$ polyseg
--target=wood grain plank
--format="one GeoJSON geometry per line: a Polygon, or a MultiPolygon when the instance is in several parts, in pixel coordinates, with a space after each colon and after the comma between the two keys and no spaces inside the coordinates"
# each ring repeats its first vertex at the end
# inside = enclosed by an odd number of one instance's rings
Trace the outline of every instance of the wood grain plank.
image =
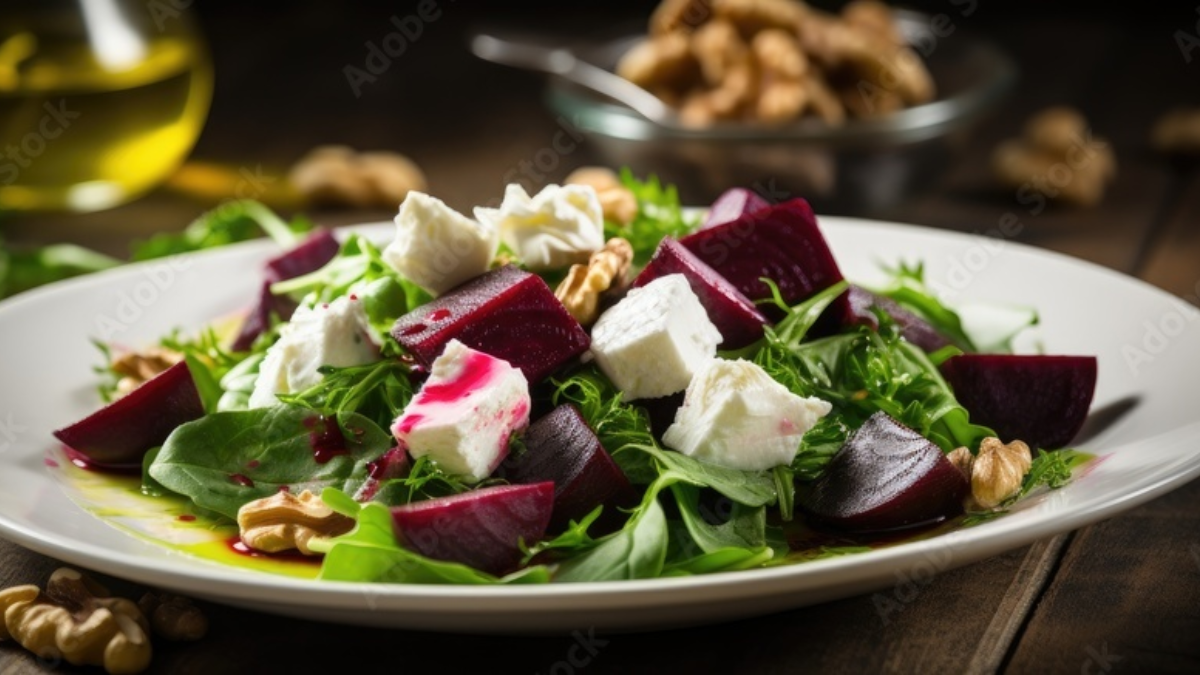
{"type": "Polygon", "coordinates": [[[1197,672],[1200,668],[1200,533],[1200,482],[1195,482],[1126,514],[1080,530],[1066,553],[1060,569],[1037,608],[1008,666],[1007,672],[1197,672]]]}

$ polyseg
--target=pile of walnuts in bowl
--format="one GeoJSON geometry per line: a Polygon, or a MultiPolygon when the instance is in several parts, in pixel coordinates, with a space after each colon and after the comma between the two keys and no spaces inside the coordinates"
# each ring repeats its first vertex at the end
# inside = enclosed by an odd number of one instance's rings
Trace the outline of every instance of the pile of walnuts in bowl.
{"type": "Polygon", "coordinates": [[[724,121],[780,125],[812,114],[832,126],[842,125],[848,117],[871,118],[934,99],[935,85],[921,58],[904,40],[888,7],[877,0],[852,0],[838,16],[814,9],[797,0],[664,0],[651,17],[648,36],[622,57],[616,73],[651,92],[678,110],[682,124],[700,129],[724,121]]]}

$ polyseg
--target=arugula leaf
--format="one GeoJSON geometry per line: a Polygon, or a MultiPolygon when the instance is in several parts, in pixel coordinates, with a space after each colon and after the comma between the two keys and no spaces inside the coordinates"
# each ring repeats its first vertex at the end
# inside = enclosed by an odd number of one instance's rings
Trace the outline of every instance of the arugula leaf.
{"type": "Polygon", "coordinates": [[[187,226],[182,232],[157,234],[148,240],[136,243],[133,248],[131,258],[135,261],[154,259],[246,241],[257,237],[264,232],[286,249],[290,249],[302,240],[300,235],[312,229],[312,224],[304,218],[296,218],[290,223],[285,222],[269,208],[259,202],[251,200],[233,200],[203,214],[187,226]]]}
{"type": "Polygon", "coordinates": [[[483,585],[488,584],[544,583],[550,580],[549,570],[541,566],[527,567],[505,577],[497,577],[458,563],[434,560],[403,548],[397,543],[389,510],[378,503],[359,504],[346,494],[331,487],[322,492],[322,500],[338,513],[355,519],[356,526],[349,533],[330,539],[314,540],[309,544],[314,550],[325,553],[318,579],[326,580],[362,582],[449,584],[483,585]]]}
{"type": "Polygon", "coordinates": [[[249,400],[255,387],[261,365],[266,353],[252,353],[251,355],[230,368],[221,378],[219,382],[223,392],[216,409],[220,412],[246,410],[249,406],[249,400]]]}
{"type": "Polygon", "coordinates": [[[597,541],[588,534],[588,530],[591,526],[600,516],[603,510],[603,506],[598,506],[577,522],[571,519],[566,530],[552,539],[542,541],[527,547],[522,541],[522,547],[525,555],[521,565],[526,565],[537,556],[548,551],[562,552],[567,551],[574,553],[594,547],[597,541]]]}
{"type": "Polygon", "coordinates": [[[120,260],[76,245],[62,244],[14,250],[8,248],[0,237],[0,298],[8,297],[41,285],[81,275],[108,269],[121,264],[120,260]]]}
{"type": "MultiPolygon", "coordinates": [[[[951,389],[926,354],[882,326],[878,333],[867,328],[799,344],[786,344],[768,337],[768,343],[753,360],[774,378],[799,396],[816,396],[830,402],[834,408],[833,415],[848,427],[857,428],[874,412],[881,410],[918,432],[948,452],[961,445],[975,450],[984,437],[996,435],[990,429],[971,423],[967,412],[956,400],[951,389]]],[[[824,441],[832,436],[826,427],[824,441]]]]}
{"type": "Polygon", "coordinates": [[[475,488],[487,487],[500,481],[488,479],[473,486],[453,475],[446,473],[430,457],[424,456],[415,460],[407,476],[385,481],[372,500],[390,506],[402,505],[423,500],[463,493],[475,488]]]}
{"type": "Polygon", "coordinates": [[[964,329],[962,320],[958,313],[940,301],[926,283],[924,265],[923,261],[912,266],[902,261],[897,267],[884,269],[892,275],[891,284],[885,287],[870,290],[876,294],[889,298],[924,319],[938,331],[967,352],[979,351],[964,329]]]}
{"type": "Polygon", "coordinates": [[[636,179],[627,167],[621,169],[620,182],[635,195],[638,207],[637,216],[629,225],[621,225],[605,222],[605,238],[622,237],[629,241],[634,251],[634,265],[640,267],[647,263],[664,237],[679,238],[688,234],[694,229],[697,223],[684,217],[677,190],[673,185],[663,185],[656,176],[650,175],[644,182],[636,179]]]}
{"type": "Polygon", "coordinates": [[[306,408],[327,415],[352,412],[365,416],[381,428],[388,428],[413,397],[413,390],[408,367],[398,360],[386,359],[372,364],[342,368],[323,366],[318,369],[322,376],[321,381],[306,390],[292,394],[280,394],[277,399],[286,404],[306,408]]]}
{"type": "Polygon", "coordinates": [[[659,446],[652,433],[648,415],[644,408],[621,401],[621,391],[593,364],[589,364],[564,377],[555,377],[551,380],[556,389],[550,398],[555,406],[567,403],[573,404],[598,437],[602,446],[612,455],[627,445],[659,446]]]}
{"type": "Polygon", "coordinates": [[[235,520],[239,508],[247,502],[274,494],[284,487],[297,494],[306,489],[316,491],[332,485],[353,493],[368,477],[368,464],[392,447],[392,437],[363,416],[345,413],[327,419],[307,409],[289,406],[233,412],[218,412],[178,427],[168,438],[148,471],[150,477],[169,490],[187,497],[199,506],[235,520]],[[330,445],[329,456],[318,457],[315,446],[330,445]]]}

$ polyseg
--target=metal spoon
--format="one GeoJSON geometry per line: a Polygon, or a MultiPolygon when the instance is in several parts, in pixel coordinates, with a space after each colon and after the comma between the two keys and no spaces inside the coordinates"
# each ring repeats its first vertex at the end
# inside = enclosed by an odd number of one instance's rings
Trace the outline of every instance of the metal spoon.
{"type": "Polygon", "coordinates": [[[498,64],[557,75],[588,89],[622,103],[651,121],[666,126],[678,126],[677,116],[673,110],[650,92],[615,74],[580,59],[567,49],[546,47],[532,44],[514,42],[486,34],[476,34],[469,43],[472,53],[479,58],[498,64]]]}

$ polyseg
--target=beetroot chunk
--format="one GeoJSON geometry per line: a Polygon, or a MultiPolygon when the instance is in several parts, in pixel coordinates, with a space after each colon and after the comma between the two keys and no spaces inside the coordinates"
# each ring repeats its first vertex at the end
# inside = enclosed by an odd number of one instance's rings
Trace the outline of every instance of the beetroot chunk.
{"type": "MultiPolygon", "coordinates": [[[[768,277],[778,285],[785,303],[793,305],[844,278],[818,227],[810,206],[805,200],[797,198],[750,213],[728,223],[696,232],[680,240],[682,244],[726,279],[752,301],[772,297],[769,288],[759,278],[768,277]]],[[[783,315],[776,307],[766,310],[768,317],[779,318],[783,315]]]]}
{"type": "Polygon", "coordinates": [[[128,394],[74,424],[53,432],[54,436],[68,447],[80,453],[97,466],[115,468],[141,465],[144,454],[152,448],[161,445],[176,427],[202,417],[205,411],[187,364],[181,361],[167,369],[128,394]]]}
{"type": "Polygon", "coordinates": [[[967,354],[948,359],[940,369],[953,390],[957,399],[968,411],[973,422],[992,428],[1003,441],[1022,440],[1032,448],[1059,449],[1071,442],[1085,421],[1093,398],[1098,368],[1097,359],[1092,356],[1062,356],[967,354]]]}
{"type": "Polygon", "coordinates": [[[397,538],[403,546],[429,558],[460,563],[493,574],[503,574],[517,568],[522,556],[520,542],[531,545],[544,537],[554,503],[554,485],[548,481],[527,485],[508,485],[476,490],[456,495],[412,503],[390,509],[397,538]]]}
{"type": "Polygon", "coordinates": [[[847,293],[846,313],[843,319],[844,325],[865,325],[878,331],[878,318],[872,309],[881,309],[894,320],[904,339],[927,352],[932,352],[955,343],[942,334],[927,321],[889,298],[877,295],[859,287],[851,285],[847,293]]]}
{"type": "Polygon", "coordinates": [[[572,358],[586,351],[591,340],[582,326],[568,312],[541,278],[510,265],[486,273],[399,318],[392,329],[392,336],[424,366],[429,367],[450,340],[457,339],[469,347],[507,361],[521,370],[531,384],[538,382],[572,358]]]}
{"type": "Polygon", "coordinates": [[[247,351],[257,338],[270,327],[270,318],[273,313],[284,321],[289,320],[298,306],[290,297],[273,295],[269,289],[273,283],[294,278],[320,269],[336,256],[341,246],[329,229],[317,228],[302,242],[294,248],[267,261],[264,267],[264,280],[260,288],[258,302],[247,316],[232,347],[236,351],[247,351]]]}
{"type": "Polygon", "coordinates": [[[561,405],[529,427],[523,437],[525,453],[510,456],[497,474],[514,483],[522,484],[549,481],[554,483],[554,507],[549,530],[555,532],[564,530],[571,520],[579,520],[601,504],[605,507],[593,533],[607,533],[619,528],[625,517],[616,509],[634,505],[638,499],[627,478],[602,446],[592,429],[573,406],[561,405]]]}
{"type": "Polygon", "coordinates": [[[750,214],[770,206],[768,202],[753,191],[743,188],[732,188],[721,194],[712,204],[705,219],[699,229],[707,229],[736,220],[746,214],[750,214]]]}
{"type": "Polygon", "coordinates": [[[830,461],[825,471],[807,492],[798,495],[800,504],[817,522],[847,531],[862,532],[884,531],[936,522],[961,513],[963,501],[969,491],[969,485],[963,474],[947,460],[938,447],[884,413],[878,412],[870,417],[846,442],[830,461]]]}
{"type": "Polygon", "coordinates": [[[683,274],[705,309],[709,318],[721,333],[723,340],[719,347],[726,349],[735,349],[747,346],[763,336],[763,327],[767,320],[751,301],[727,280],[676,240],[664,238],[650,261],[633,283],[633,287],[640,287],[662,276],[678,273],[683,274]]]}

